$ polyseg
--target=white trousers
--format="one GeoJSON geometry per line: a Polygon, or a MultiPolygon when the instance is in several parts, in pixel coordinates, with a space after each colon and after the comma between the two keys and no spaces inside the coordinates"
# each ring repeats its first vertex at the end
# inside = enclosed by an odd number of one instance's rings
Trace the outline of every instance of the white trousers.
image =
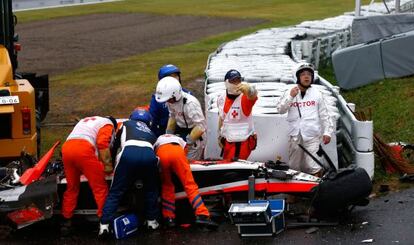
{"type": "Polygon", "coordinates": [[[289,161],[288,163],[290,167],[295,170],[304,172],[310,174],[315,174],[322,169],[306,152],[299,147],[299,143],[309,152],[319,160],[322,162],[320,157],[315,153],[319,150],[319,146],[321,142],[320,137],[316,137],[304,142],[300,133],[298,136],[290,136],[289,141],[289,161]]]}

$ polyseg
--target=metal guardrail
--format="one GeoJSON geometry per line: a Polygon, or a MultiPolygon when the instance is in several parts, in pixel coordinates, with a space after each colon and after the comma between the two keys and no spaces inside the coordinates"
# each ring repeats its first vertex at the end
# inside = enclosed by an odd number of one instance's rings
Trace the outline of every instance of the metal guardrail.
{"type": "MultiPolygon", "coordinates": [[[[321,21],[306,21],[296,26],[299,27],[304,27],[308,28],[334,31],[333,33],[320,36],[307,37],[302,40],[300,39],[293,39],[291,43],[292,57],[297,62],[304,60],[313,64],[317,67],[321,64],[330,60],[332,52],[337,49],[347,47],[351,45],[351,26],[354,16],[354,12],[348,12],[343,15],[331,18],[328,18],[321,21]]],[[[391,12],[395,11],[395,1],[386,1],[388,9],[381,0],[381,2],[374,3],[361,7],[361,16],[378,15],[388,14],[388,10],[391,11],[391,12]]],[[[414,9],[414,0],[401,0],[400,12],[412,12],[414,9]]]]}
{"type": "Polygon", "coordinates": [[[407,2],[401,5],[400,8],[400,12],[413,12],[414,10],[414,1],[411,1],[407,2]]]}
{"type": "Polygon", "coordinates": [[[328,81],[321,77],[320,78],[320,83],[326,86],[334,95],[338,99],[337,103],[337,107],[341,116],[338,121],[337,132],[338,162],[345,164],[355,164],[365,169],[372,179],[374,172],[373,132],[373,121],[359,121],[354,115],[354,111],[340,94],[338,88],[331,85],[328,81]]]}

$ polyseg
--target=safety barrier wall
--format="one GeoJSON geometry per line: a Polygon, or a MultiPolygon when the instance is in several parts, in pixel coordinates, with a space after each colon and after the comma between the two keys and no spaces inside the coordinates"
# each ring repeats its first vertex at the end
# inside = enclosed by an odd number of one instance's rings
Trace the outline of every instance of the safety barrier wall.
{"type": "Polygon", "coordinates": [[[348,89],[356,88],[381,80],[388,78],[395,78],[407,76],[414,74],[414,47],[412,44],[414,41],[414,31],[407,32],[395,35],[375,41],[369,43],[354,45],[350,47],[335,51],[332,55],[332,62],[338,84],[341,88],[348,89]]]}
{"type": "Polygon", "coordinates": [[[344,164],[355,164],[365,169],[370,176],[373,177],[374,171],[373,133],[373,121],[359,121],[354,115],[355,108],[351,108],[339,92],[337,87],[331,85],[328,81],[321,77],[319,77],[321,83],[329,89],[338,100],[337,107],[341,116],[338,120],[337,124],[337,137],[338,157],[338,161],[344,164]]]}
{"type": "Polygon", "coordinates": [[[408,2],[407,2],[401,5],[400,7],[400,11],[403,12],[412,12],[414,8],[414,1],[410,1],[408,2]]]}
{"type": "MultiPolygon", "coordinates": [[[[352,41],[351,28],[352,22],[354,18],[354,12],[348,12],[340,16],[314,21],[306,21],[296,26],[296,27],[309,28],[330,31],[334,32],[330,35],[325,35],[321,37],[316,36],[312,36],[309,38],[303,38],[293,39],[291,43],[292,58],[297,61],[304,60],[315,65],[316,69],[322,63],[329,61],[331,57],[332,52],[338,49],[350,46],[352,41]]],[[[387,7],[385,6],[383,2],[374,3],[366,6],[362,6],[361,11],[361,16],[382,15],[395,10],[395,1],[386,1],[387,7]]],[[[414,0],[402,0],[400,6],[401,12],[412,12],[414,8],[414,0]]]]}
{"type": "MultiPolygon", "coordinates": [[[[220,158],[220,151],[217,140],[218,136],[218,110],[216,104],[217,96],[225,90],[224,83],[224,75],[230,69],[238,69],[246,81],[255,85],[259,92],[259,98],[253,110],[253,118],[258,136],[258,146],[248,159],[260,161],[280,159],[287,162],[287,129],[286,114],[279,114],[275,108],[276,102],[281,95],[294,84],[292,72],[299,62],[307,61],[317,66],[322,62],[330,60],[331,54],[339,48],[351,45],[350,27],[354,18],[349,12],[343,15],[318,21],[306,21],[298,25],[289,27],[264,29],[229,42],[222,45],[209,56],[206,67],[205,102],[208,130],[205,158],[220,158]]],[[[318,76],[316,72],[320,86],[314,85],[324,93],[330,105],[330,112],[337,126],[337,131],[333,138],[331,143],[324,147],[331,159],[337,164],[344,166],[353,163],[365,169],[372,178],[374,171],[373,134],[373,121],[358,121],[339,92],[339,88],[332,85],[323,78],[318,76]]],[[[363,6],[361,15],[383,14],[387,12],[383,4],[376,3],[369,7],[363,6]]],[[[412,1],[402,0],[401,4],[405,4],[412,1]]],[[[387,5],[392,7],[392,2],[387,5]]]]}

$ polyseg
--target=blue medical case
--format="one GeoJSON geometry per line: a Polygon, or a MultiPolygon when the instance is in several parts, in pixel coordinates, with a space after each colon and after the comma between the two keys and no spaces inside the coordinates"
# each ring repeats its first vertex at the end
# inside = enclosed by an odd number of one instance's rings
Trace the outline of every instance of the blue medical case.
{"type": "Polygon", "coordinates": [[[113,224],[114,235],[116,239],[123,239],[129,237],[135,233],[137,232],[139,224],[138,217],[134,214],[125,214],[114,219],[113,224]]]}

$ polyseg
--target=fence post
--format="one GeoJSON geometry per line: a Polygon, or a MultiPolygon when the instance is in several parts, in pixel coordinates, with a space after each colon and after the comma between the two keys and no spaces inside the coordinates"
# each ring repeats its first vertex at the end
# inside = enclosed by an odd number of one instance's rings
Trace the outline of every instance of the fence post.
{"type": "Polygon", "coordinates": [[[359,17],[360,15],[361,6],[361,2],[360,0],[356,0],[355,3],[355,17],[359,17]]]}

